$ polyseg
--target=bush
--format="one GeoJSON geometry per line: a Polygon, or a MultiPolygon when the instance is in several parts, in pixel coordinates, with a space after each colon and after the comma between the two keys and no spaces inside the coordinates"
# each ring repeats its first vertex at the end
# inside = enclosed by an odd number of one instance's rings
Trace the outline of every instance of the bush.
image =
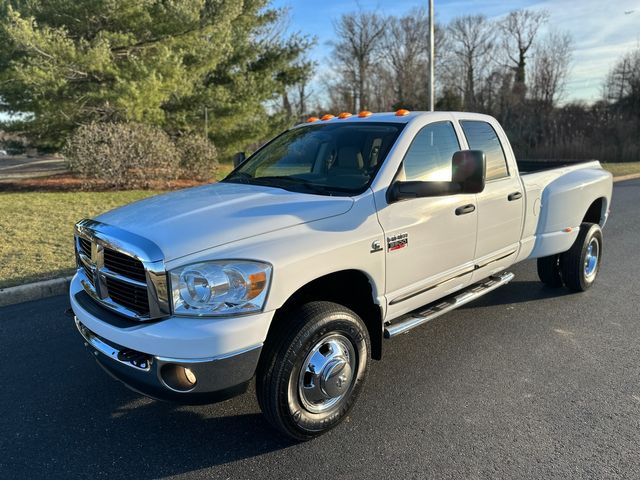
{"type": "Polygon", "coordinates": [[[180,175],[180,158],[175,146],[165,132],[155,127],[130,123],[94,123],[79,127],[68,140],[63,150],[70,169],[85,177],[98,179],[113,187],[146,188],[152,185],[166,184],[180,175]]]}
{"type": "Polygon", "coordinates": [[[215,146],[205,138],[196,134],[191,134],[180,137],[176,142],[176,147],[178,151],[180,159],[181,176],[184,178],[200,180],[210,180],[213,176],[218,167],[218,155],[215,146]]]}

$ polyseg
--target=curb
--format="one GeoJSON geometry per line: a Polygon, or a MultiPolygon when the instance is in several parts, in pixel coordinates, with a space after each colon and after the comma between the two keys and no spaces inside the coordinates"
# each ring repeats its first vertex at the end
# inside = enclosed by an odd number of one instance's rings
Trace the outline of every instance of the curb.
{"type": "Polygon", "coordinates": [[[636,174],[631,174],[615,177],[613,178],[613,182],[616,183],[622,181],[636,179],[640,178],[640,173],[634,173],[636,174]]]}
{"type": "Polygon", "coordinates": [[[72,278],[70,275],[69,277],[59,278],[0,289],[0,307],[58,295],[65,294],[69,291],[70,282],[72,278]]]}

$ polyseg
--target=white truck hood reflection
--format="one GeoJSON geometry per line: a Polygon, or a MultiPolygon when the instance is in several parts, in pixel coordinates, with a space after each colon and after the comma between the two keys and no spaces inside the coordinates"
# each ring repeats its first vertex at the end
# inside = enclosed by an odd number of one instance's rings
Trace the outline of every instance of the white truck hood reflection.
{"type": "Polygon", "coordinates": [[[217,183],[170,193],[142,200],[108,212],[96,218],[100,222],[116,226],[146,238],[157,244],[163,252],[167,261],[196,252],[253,236],[346,213],[354,205],[350,197],[334,197],[292,192],[276,188],[228,183],[217,183]]]}

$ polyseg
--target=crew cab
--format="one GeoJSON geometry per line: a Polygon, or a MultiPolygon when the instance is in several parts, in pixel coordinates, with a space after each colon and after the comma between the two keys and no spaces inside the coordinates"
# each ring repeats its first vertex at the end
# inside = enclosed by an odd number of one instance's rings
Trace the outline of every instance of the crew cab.
{"type": "Polygon", "coordinates": [[[69,291],[77,328],[102,368],[134,390],[154,398],[190,404],[221,400],[241,393],[255,377],[257,397],[267,419],[282,433],[299,440],[311,439],[338,424],[350,410],[363,386],[372,359],[380,359],[386,342],[508,283],[515,276],[507,270],[516,262],[536,258],[540,280],[551,288],[564,287],[577,292],[591,288],[600,268],[603,249],[602,228],[607,220],[612,194],[612,177],[595,161],[540,170],[532,163],[521,173],[506,134],[492,116],[454,112],[399,112],[325,115],[289,129],[243,160],[220,182],[145,199],[77,223],[74,235],[78,268],[69,291]]]}

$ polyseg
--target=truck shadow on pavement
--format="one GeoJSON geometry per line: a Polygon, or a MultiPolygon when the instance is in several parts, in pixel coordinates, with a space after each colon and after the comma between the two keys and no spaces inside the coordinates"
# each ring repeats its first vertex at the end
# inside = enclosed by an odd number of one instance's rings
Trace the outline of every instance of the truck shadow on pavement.
{"type": "Polygon", "coordinates": [[[501,305],[530,302],[563,297],[572,294],[566,288],[551,288],[544,285],[538,281],[520,281],[516,280],[466,305],[459,308],[464,309],[472,309],[482,307],[489,307],[501,305]]]}

